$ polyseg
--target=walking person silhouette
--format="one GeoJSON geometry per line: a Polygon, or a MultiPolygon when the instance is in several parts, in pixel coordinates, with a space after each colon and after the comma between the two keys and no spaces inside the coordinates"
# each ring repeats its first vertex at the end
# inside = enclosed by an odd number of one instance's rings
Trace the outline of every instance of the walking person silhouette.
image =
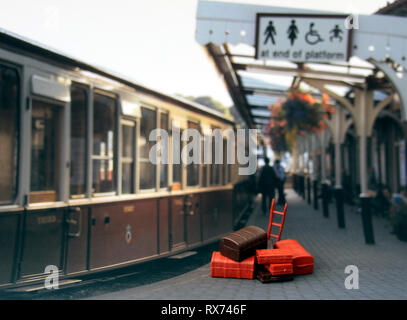
{"type": "Polygon", "coordinates": [[[275,160],[273,168],[276,176],[277,180],[276,186],[278,191],[278,204],[283,204],[287,201],[285,199],[284,188],[284,184],[286,179],[284,169],[281,165],[279,159],[275,160]]]}
{"type": "Polygon", "coordinates": [[[262,195],[262,210],[265,215],[269,212],[271,203],[275,196],[275,189],[277,186],[278,182],[276,174],[273,168],[269,165],[270,159],[266,157],[264,160],[266,164],[261,168],[259,173],[258,190],[262,195]]]}
{"type": "Polygon", "coordinates": [[[291,46],[293,45],[296,38],[297,38],[297,34],[299,31],[295,23],[295,20],[291,20],[291,24],[288,29],[287,31],[288,35],[288,37],[290,40],[291,46]]]}
{"type": "Polygon", "coordinates": [[[264,44],[266,44],[269,38],[270,40],[271,38],[272,44],[275,44],[274,36],[276,35],[276,31],[274,25],[273,26],[273,21],[269,21],[269,24],[265,30],[264,35],[266,35],[266,40],[265,38],[264,44]]]}

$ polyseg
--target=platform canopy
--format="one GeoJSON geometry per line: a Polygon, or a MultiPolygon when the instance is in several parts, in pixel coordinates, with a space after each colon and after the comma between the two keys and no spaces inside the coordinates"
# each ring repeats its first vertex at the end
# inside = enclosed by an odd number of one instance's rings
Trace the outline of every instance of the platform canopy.
{"type": "MultiPolygon", "coordinates": [[[[267,24],[272,20],[278,32],[274,33],[273,44],[282,33],[289,39],[285,30],[278,29],[278,23],[286,18],[297,26],[304,35],[305,30],[311,33],[316,31],[309,20],[300,21],[301,16],[323,18],[328,15],[333,19],[346,19],[345,15],[334,12],[319,11],[237,3],[208,1],[199,1],[196,28],[196,40],[203,45],[214,62],[218,71],[222,75],[233,101],[249,127],[263,128],[269,121],[270,113],[268,106],[276,102],[278,98],[286,95],[290,86],[315,84],[320,84],[343,97],[354,87],[369,86],[381,91],[386,95],[398,90],[402,104],[402,118],[407,121],[407,95],[407,86],[405,69],[407,68],[407,19],[399,17],[376,15],[359,15],[348,21],[354,27],[349,34],[344,28],[340,35],[347,36],[347,57],[332,54],[324,49],[316,50],[317,60],[310,56],[305,59],[305,53],[298,59],[293,59],[293,49],[287,59],[291,47],[287,43],[274,46],[282,49],[277,53],[256,52],[256,46],[260,39],[271,42],[271,38],[264,39],[267,24]],[[272,19],[260,23],[261,16],[267,16],[272,14],[272,19]],[[262,27],[256,27],[262,23],[262,27]]],[[[321,93],[311,85],[307,87],[317,95],[321,93]]],[[[298,39],[294,35],[291,40],[292,49],[298,39]]],[[[321,36],[328,42],[329,33],[321,36]]],[[[332,48],[335,39],[330,39],[332,48]]],[[[322,24],[319,19],[314,25],[322,24]]],[[[335,34],[332,29],[330,34],[335,34]]],[[[321,35],[323,30],[319,28],[321,35]]]]}

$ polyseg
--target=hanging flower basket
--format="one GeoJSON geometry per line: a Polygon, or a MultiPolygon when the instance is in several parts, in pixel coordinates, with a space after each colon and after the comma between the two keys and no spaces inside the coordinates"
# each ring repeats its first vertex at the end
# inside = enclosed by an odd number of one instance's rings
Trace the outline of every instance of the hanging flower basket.
{"type": "Polygon", "coordinates": [[[269,133],[271,140],[271,146],[274,151],[278,153],[292,151],[296,143],[297,134],[302,135],[309,132],[314,133],[319,133],[327,128],[323,118],[329,118],[330,114],[334,113],[334,109],[328,105],[329,95],[323,94],[320,100],[315,99],[310,93],[306,93],[296,89],[291,89],[286,100],[284,102],[280,100],[275,104],[269,107],[272,112],[269,127],[269,133]]]}

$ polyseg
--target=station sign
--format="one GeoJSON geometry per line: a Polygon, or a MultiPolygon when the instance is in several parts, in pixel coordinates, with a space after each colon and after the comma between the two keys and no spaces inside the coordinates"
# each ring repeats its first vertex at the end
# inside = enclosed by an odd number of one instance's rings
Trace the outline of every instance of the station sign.
{"type": "Polygon", "coordinates": [[[344,15],[320,15],[298,14],[268,14],[258,13],[256,23],[256,59],[261,60],[287,60],[297,62],[322,62],[345,61],[349,60],[351,37],[351,29],[346,29],[345,22],[348,16],[344,15]]]}

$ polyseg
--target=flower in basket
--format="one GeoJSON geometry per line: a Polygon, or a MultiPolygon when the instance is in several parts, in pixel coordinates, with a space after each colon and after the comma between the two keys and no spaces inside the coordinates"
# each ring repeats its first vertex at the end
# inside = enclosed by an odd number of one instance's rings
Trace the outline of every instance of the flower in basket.
{"type": "Polygon", "coordinates": [[[319,133],[326,129],[325,119],[329,118],[335,110],[329,106],[329,96],[323,93],[320,100],[315,99],[309,92],[304,92],[298,89],[291,88],[285,101],[278,100],[275,104],[268,107],[272,110],[269,129],[269,133],[273,150],[277,152],[292,150],[296,142],[296,134],[303,135],[307,132],[319,133]]]}
{"type": "Polygon", "coordinates": [[[270,140],[272,149],[277,153],[282,153],[290,150],[289,149],[285,137],[286,131],[285,124],[285,120],[276,120],[272,118],[270,120],[268,133],[271,139],[270,140]]]}

